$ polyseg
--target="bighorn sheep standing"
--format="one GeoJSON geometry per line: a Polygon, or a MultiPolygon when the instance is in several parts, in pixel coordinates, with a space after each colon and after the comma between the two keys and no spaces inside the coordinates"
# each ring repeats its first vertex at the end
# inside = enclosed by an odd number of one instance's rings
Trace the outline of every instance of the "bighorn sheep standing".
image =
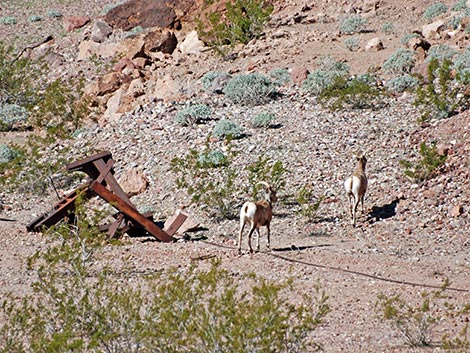
{"type": "Polygon", "coordinates": [[[352,218],[352,223],[355,227],[356,219],[356,211],[360,200],[362,207],[362,211],[364,214],[364,197],[367,190],[367,178],[365,174],[367,160],[364,154],[361,156],[356,156],[358,162],[357,167],[353,174],[345,180],[344,185],[348,197],[350,214],[352,218]]]}
{"type": "Polygon", "coordinates": [[[265,186],[265,199],[255,202],[245,202],[240,211],[240,230],[238,240],[238,252],[241,253],[241,245],[242,235],[245,225],[249,223],[250,227],[248,238],[248,242],[250,253],[254,252],[251,245],[251,237],[256,228],[257,236],[257,251],[260,251],[260,244],[259,240],[260,236],[260,232],[259,228],[262,226],[266,226],[267,230],[267,247],[270,248],[270,223],[272,219],[272,204],[277,201],[276,191],[266,182],[259,182],[258,184],[265,186]]]}

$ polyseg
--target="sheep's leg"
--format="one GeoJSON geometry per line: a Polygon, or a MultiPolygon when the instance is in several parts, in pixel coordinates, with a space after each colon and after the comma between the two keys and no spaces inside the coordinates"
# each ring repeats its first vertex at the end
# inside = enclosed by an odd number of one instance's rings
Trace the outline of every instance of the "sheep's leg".
{"type": "Polygon", "coordinates": [[[258,228],[256,228],[257,236],[257,252],[261,251],[260,250],[260,229],[258,228]]]}
{"type": "Polygon", "coordinates": [[[362,212],[364,215],[364,196],[366,195],[362,195],[361,198],[361,202],[362,212]]]}
{"type": "Polygon", "coordinates": [[[267,247],[269,251],[270,249],[270,224],[268,224],[270,223],[266,224],[267,230],[267,247]]]}
{"type": "Polygon", "coordinates": [[[355,197],[353,212],[352,224],[355,226],[356,220],[356,216],[357,208],[359,204],[360,200],[360,198],[355,199],[357,198],[355,197]]]}
{"type": "Polygon", "coordinates": [[[245,222],[241,221],[240,224],[240,230],[238,238],[238,252],[240,255],[241,251],[241,247],[242,235],[245,225],[245,222]]]}
{"type": "Polygon", "coordinates": [[[248,237],[248,241],[249,249],[250,253],[253,253],[253,251],[251,243],[252,235],[254,231],[256,228],[253,226],[252,226],[249,232],[248,237]]]}

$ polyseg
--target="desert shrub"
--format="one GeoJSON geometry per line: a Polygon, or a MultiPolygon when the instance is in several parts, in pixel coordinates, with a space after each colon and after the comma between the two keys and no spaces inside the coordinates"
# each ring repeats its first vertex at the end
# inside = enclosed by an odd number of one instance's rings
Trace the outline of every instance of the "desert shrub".
{"type": "Polygon", "coordinates": [[[470,47],[466,47],[463,51],[455,56],[453,62],[452,67],[456,72],[456,80],[460,83],[467,85],[470,85],[470,47]]]}
{"type": "Polygon", "coordinates": [[[330,87],[334,84],[337,79],[343,79],[348,76],[349,68],[345,63],[339,62],[329,56],[320,58],[317,62],[318,69],[314,71],[308,75],[306,80],[302,84],[302,88],[306,91],[312,94],[317,96],[321,94],[324,90],[330,87]]]}
{"type": "Polygon", "coordinates": [[[314,188],[310,185],[307,184],[302,186],[295,197],[295,201],[297,202],[300,207],[299,214],[304,217],[308,221],[313,221],[316,219],[318,210],[321,204],[325,197],[323,195],[317,198],[314,198],[317,196],[313,189],[314,188]]]}
{"type": "Polygon", "coordinates": [[[206,168],[215,168],[225,166],[229,165],[228,164],[228,159],[223,152],[216,150],[209,150],[199,154],[197,162],[199,167],[206,168]]]}
{"type": "Polygon", "coordinates": [[[378,299],[375,308],[379,318],[385,321],[402,336],[405,344],[411,347],[417,347],[428,346],[432,344],[455,352],[466,352],[470,347],[470,339],[468,331],[468,322],[464,324],[462,329],[457,333],[448,333],[442,337],[440,344],[435,344],[433,328],[437,323],[446,324],[447,327],[455,327],[454,330],[458,329],[460,325],[455,325],[454,319],[461,316],[463,321],[463,316],[470,312],[470,304],[455,302],[446,293],[449,283],[446,278],[440,289],[431,292],[425,291],[420,292],[418,299],[403,299],[400,294],[389,296],[382,294],[378,295],[378,299]],[[447,322],[450,318],[451,322],[447,322]]]}
{"type": "Polygon", "coordinates": [[[350,34],[359,33],[363,31],[365,26],[368,22],[365,18],[358,16],[352,16],[343,20],[340,25],[340,32],[346,34],[350,34]]]}
{"type": "Polygon", "coordinates": [[[225,138],[236,139],[241,138],[243,134],[243,130],[239,124],[230,120],[226,119],[222,119],[216,123],[212,132],[212,135],[220,139],[227,139],[225,138]]]}
{"type": "Polygon", "coordinates": [[[460,11],[464,10],[468,8],[467,5],[467,0],[459,0],[451,7],[451,11],[460,11]]]}
{"type": "Polygon", "coordinates": [[[406,73],[410,73],[415,64],[414,52],[409,49],[399,48],[385,61],[382,67],[385,72],[399,74],[406,73]]]}
{"type": "Polygon", "coordinates": [[[446,44],[439,44],[431,46],[431,47],[428,52],[428,55],[426,59],[428,62],[434,59],[439,60],[437,61],[441,62],[445,60],[452,60],[452,59],[457,53],[457,51],[446,44]]]}
{"type": "Polygon", "coordinates": [[[277,91],[273,82],[267,77],[261,74],[253,73],[252,74],[240,75],[233,77],[227,84],[224,90],[225,96],[234,103],[249,106],[265,104],[277,95],[277,91]]]}
{"type": "Polygon", "coordinates": [[[28,21],[32,23],[37,22],[39,22],[43,20],[43,18],[41,16],[37,15],[31,15],[28,19],[28,21]]]}
{"type": "Polygon", "coordinates": [[[7,25],[15,25],[17,23],[17,19],[14,17],[0,17],[0,24],[7,25]]]}
{"type": "Polygon", "coordinates": [[[448,7],[444,4],[439,2],[431,5],[425,10],[423,14],[423,18],[429,21],[440,15],[445,13],[448,11],[448,7]]]}
{"type": "Polygon", "coordinates": [[[171,169],[173,173],[177,174],[176,185],[177,189],[184,189],[191,198],[192,202],[203,207],[210,216],[219,219],[230,219],[235,217],[235,201],[233,198],[238,191],[235,183],[239,170],[233,165],[234,152],[229,148],[228,154],[224,155],[219,152],[214,151],[207,145],[205,151],[201,152],[191,150],[183,157],[175,157],[171,162],[171,169]]]}
{"type": "Polygon", "coordinates": [[[405,169],[404,174],[413,180],[414,180],[419,182],[430,179],[435,176],[436,176],[440,168],[444,165],[446,160],[446,156],[442,154],[442,156],[437,153],[437,148],[435,143],[431,143],[429,147],[423,140],[419,147],[419,154],[421,158],[418,162],[414,164],[408,160],[401,160],[400,163],[405,169]]]}
{"type": "Polygon", "coordinates": [[[347,49],[351,51],[356,51],[359,49],[360,39],[359,37],[349,37],[344,40],[344,44],[347,49]]]}
{"type": "Polygon", "coordinates": [[[204,104],[195,104],[190,106],[183,109],[176,114],[175,122],[181,125],[185,126],[189,126],[191,125],[205,122],[211,118],[212,112],[211,108],[204,104]]]}
{"type": "Polygon", "coordinates": [[[381,99],[382,93],[381,89],[377,86],[376,80],[372,79],[370,75],[362,75],[364,76],[346,78],[340,77],[336,78],[334,82],[328,87],[322,91],[318,98],[320,103],[324,106],[332,110],[351,109],[360,109],[375,108],[381,106],[384,101],[381,99]]]}
{"type": "Polygon", "coordinates": [[[219,93],[223,93],[223,89],[225,88],[227,82],[231,79],[231,75],[225,72],[217,71],[208,71],[201,79],[202,84],[205,91],[219,93]],[[221,79],[224,83],[223,85],[215,84],[218,80],[220,83],[221,79]],[[221,91],[217,91],[220,90],[221,88],[221,91]],[[216,86],[215,88],[213,87],[216,86]]]}
{"type": "Polygon", "coordinates": [[[61,18],[63,17],[62,13],[58,10],[54,9],[50,9],[52,10],[49,10],[47,14],[49,16],[47,17],[53,18],[57,18],[55,19],[61,18]]]}
{"type": "Polygon", "coordinates": [[[275,84],[279,85],[283,85],[291,81],[291,76],[288,70],[284,68],[279,68],[273,70],[269,72],[269,77],[273,80],[275,84]]]}
{"type": "Polygon", "coordinates": [[[286,184],[286,178],[287,170],[281,161],[274,161],[267,157],[259,156],[255,162],[250,164],[246,168],[248,172],[248,181],[249,181],[246,192],[251,194],[252,198],[256,199],[259,198],[258,192],[264,187],[256,184],[260,181],[268,182],[278,193],[284,189],[286,184]]]}
{"type": "Polygon", "coordinates": [[[420,81],[416,78],[412,76],[408,75],[401,75],[403,76],[398,76],[393,78],[386,81],[385,86],[387,90],[393,93],[402,93],[407,90],[415,88],[419,82],[420,81]]]}
{"type": "Polygon", "coordinates": [[[251,39],[258,38],[262,33],[264,25],[269,18],[273,10],[273,6],[269,3],[261,0],[231,0],[226,3],[226,11],[219,12],[211,11],[207,17],[207,21],[198,21],[197,29],[199,36],[211,46],[220,50],[223,45],[234,45],[238,43],[247,44],[251,39]],[[222,13],[225,13],[224,17],[222,17],[222,13]]]}
{"type": "Polygon", "coordinates": [[[64,224],[47,233],[50,245],[28,260],[29,269],[36,274],[32,294],[18,300],[16,293],[3,298],[1,309],[3,319],[0,328],[0,353],[38,352],[88,352],[92,353],[109,352],[145,353],[158,352],[219,352],[223,353],[262,352],[304,352],[318,349],[318,345],[308,337],[322,322],[330,311],[328,298],[318,284],[314,293],[302,296],[294,303],[288,300],[294,281],[274,282],[252,274],[237,276],[221,268],[220,262],[215,261],[202,268],[192,265],[188,269],[174,268],[134,277],[129,270],[117,271],[105,265],[97,274],[93,264],[104,257],[98,240],[104,241],[97,228],[78,211],[78,220],[74,225],[64,224]]]}
{"type": "Polygon", "coordinates": [[[267,112],[261,112],[263,113],[256,114],[252,119],[252,123],[255,128],[257,128],[268,127],[272,125],[276,118],[276,114],[267,112]]]}
{"type": "Polygon", "coordinates": [[[428,77],[417,87],[415,105],[420,106],[423,112],[420,118],[421,122],[427,121],[431,119],[442,119],[456,114],[460,111],[468,109],[470,105],[470,98],[464,94],[467,85],[453,79],[452,68],[452,62],[448,60],[444,60],[441,64],[437,59],[433,59],[429,62],[428,69],[428,77]]]}
{"type": "Polygon", "coordinates": [[[407,33],[409,34],[405,34],[401,39],[400,42],[402,45],[406,45],[412,38],[416,38],[419,37],[419,34],[415,33],[407,33]]]}
{"type": "Polygon", "coordinates": [[[145,31],[143,27],[141,26],[136,26],[129,30],[124,32],[123,35],[124,38],[131,38],[136,36],[141,33],[145,31]]]}
{"type": "Polygon", "coordinates": [[[0,164],[8,163],[9,162],[16,158],[18,154],[18,152],[6,144],[0,144],[0,164]]]}
{"type": "Polygon", "coordinates": [[[386,34],[391,34],[395,32],[395,28],[393,24],[391,23],[384,23],[381,28],[381,31],[386,34]]]}
{"type": "Polygon", "coordinates": [[[20,126],[25,126],[27,122],[29,113],[25,107],[14,104],[5,103],[0,105],[0,131],[7,131],[11,130],[20,126]]]}

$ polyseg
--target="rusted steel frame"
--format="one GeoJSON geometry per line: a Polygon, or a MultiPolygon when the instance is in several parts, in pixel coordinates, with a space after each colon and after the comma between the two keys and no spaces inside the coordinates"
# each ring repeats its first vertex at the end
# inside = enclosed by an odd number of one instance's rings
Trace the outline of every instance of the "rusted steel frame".
{"type": "Polygon", "coordinates": [[[171,236],[161,229],[153,222],[146,218],[117,195],[114,194],[100,183],[93,181],[90,186],[90,189],[94,191],[98,195],[120,211],[127,217],[140,224],[147,231],[152,235],[161,241],[165,242],[169,242],[175,240],[171,236]]]}
{"type": "Polygon", "coordinates": [[[91,183],[85,183],[75,190],[67,195],[60,201],[54,205],[53,210],[48,214],[44,214],[37,218],[26,226],[28,231],[40,231],[43,227],[47,228],[55,224],[65,217],[72,214],[76,207],[75,202],[81,192],[85,192],[85,196],[88,198],[92,195],[92,191],[88,188],[91,183]]]}

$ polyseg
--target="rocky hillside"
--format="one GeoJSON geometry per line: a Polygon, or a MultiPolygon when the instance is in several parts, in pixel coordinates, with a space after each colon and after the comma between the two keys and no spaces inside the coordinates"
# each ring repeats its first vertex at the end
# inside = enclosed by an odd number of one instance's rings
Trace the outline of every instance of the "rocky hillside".
{"type": "MultiPolygon", "coordinates": [[[[430,53],[442,46],[463,54],[470,36],[470,14],[453,5],[470,6],[464,2],[444,1],[449,10],[437,15],[427,13],[435,1],[399,1],[365,0],[351,4],[333,0],[313,1],[291,0],[275,1],[273,14],[260,37],[234,47],[221,56],[199,38],[194,19],[225,7],[203,10],[200,1],[173,1],[171,6],[159,1],[132,0],[119,6],[110,1],[82,1],[58,2],[53,9],[36,0],[31,7],[19,7],[15,1],[2,2],[0,8],[3,18],[17,18],[17,23],[0,25],[0,39],[11,42],[28,57],[47,60],[50,68],[48,79],[85,76],[87,93],[93,98],[94,117],[73,138],[44,148],[43,161],[60,156],[71,162],[100,150],[110,150],[116,162],[115,173],[139,209],[153,212],[156,219],[165,220],[182,207],[200,224],[199,231],[178,236],[181,242],[166,244],[125,237],[127,243],[120,247],[107,246],[110,265],[120,268],[124,255],[129,255],[133,268],[150,272],[169,266],[187,267],[194,260],[217,257],[235,275],[252,271],[275,281],[295,276],[297,288],[312,289],[319,282],[331,299],[332,311],[314,337],[329,352],[409,351],[400,335],[375,315],[374,304],[380,294],[394,295],[400,293],[411,302],[419,301],[421,292],[438,289],[446,278],[451,282],[447,300],[458,305],[470,302],[468,283],[470,276],[470,239],[466,231],[470,225],[470,113],[464,106],[448,118],[419,122],[426,107],[414,105],[416,95],[406,91],[383,95],[379,104],[363,109],[329,109],[302,85],[310,74],[319,69],[319,59],[330,56],[349,67],[348,75],[374,74],[381,89],[390,80],[405,73],[388,70],[385,63],[400,48],[411,50],[414,63],[407,73],[426,73],[430,53]],[[208,204],[193,202],[186,189],[177,187],[178,172],[174,170],[174,159],[184,160],[190,151],[218,151],[231,158],[229,164],[211,177],[222,185],[232,170],[236,187],[228,197],[234,215],[249,196],[249,168],[263,160],[267,166],[282,162],[285,184],[279,192],[280,203],[275,204],[271,243],[274,251],[269,253],[263,236],[260,254],[236,253],[238,220],[221,216],[208,204]],[[222,93],[226,80],[206,88],[202,79],[208,72],[222,72],[234,77],[252,72],[270,76],[275,70],[285,70],[290,77],[278,87],[278,96],[258,106],[235,104],[222,93]],[[355,168],[354,153],[367,152],[369,185],[364,213],[360,215],[357,227],[351,227],[342,182],[355,168]],[[402,160],[410,161],[415,171],[423,157],[418,151],[422,142],[437,149],[434,158],[446,157],[445,162],[421,181],[406,176],[402,160]],[[188,126],[177,122],[178,112],[200,103],[211,108],[211,118],[188,126]],[[228,142],[213,135],[219,121],[230,120],[242,128],[241,138],[228,142]],[[276,118],[270,125],[259,128],[252,122],[255,116],[268,113],[276,118]],[[360,30],[344,28],[350,18],[362,18],[360,30]],[[301,189],[312,192],[304,204],[297,202],[301,189]],[[304,210],[318,201],[319,209],[306,216],[304,210]],[[59,154],[66,146],[72,149],[66,157],[59,154]],[[40,22],[27,20],[34,15],[44,17],[40,22]],[[459,26],[452,26],[458,17],[459,26]]],[[[24,225],[48,210],[71,185],[61,185],[43,195],[2,192],[2,216],[16,222],[1,222],[0,292],[26,293],[32,276],[23,261],[43,245],[40,235],[26,232],[24,225]]],[[[470,319],[466,313],[435,324],[431,350],[437,350],[443,334],[458,336],[457,329],[470,319]]],[[[1,141],[17,141],[32,132],[1,132],[1,141]]],[[[98,200],[91,201],[90,208],[105,208],[98,200]]],[[[62,180],[64,170],[51,177],[62,180]]]]}

